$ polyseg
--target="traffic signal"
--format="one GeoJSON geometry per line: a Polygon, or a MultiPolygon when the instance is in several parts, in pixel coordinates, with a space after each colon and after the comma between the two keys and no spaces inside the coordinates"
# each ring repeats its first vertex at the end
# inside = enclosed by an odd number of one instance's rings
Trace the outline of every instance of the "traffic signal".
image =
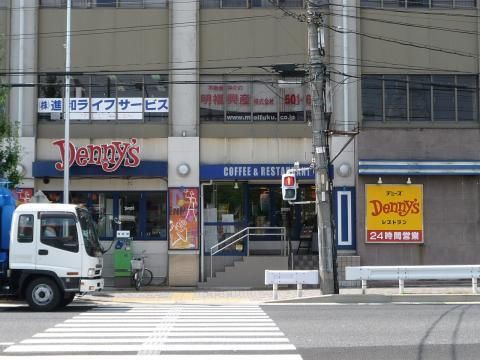
{"type": "Polygon", "coordinates": [[[283,174],[282,177],[282,194],[283,200],[290,201],[296,200],[297,194],[297,189],[298,187],[295,174],[283,174]]]}

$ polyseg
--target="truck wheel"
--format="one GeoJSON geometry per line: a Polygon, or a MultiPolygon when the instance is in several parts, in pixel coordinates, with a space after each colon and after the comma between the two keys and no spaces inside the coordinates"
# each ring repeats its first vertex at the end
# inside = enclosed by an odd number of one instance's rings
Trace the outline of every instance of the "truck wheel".
{"type": "Polygon", "coordinates": [[[56,283],[52,280],[43,276],[42,278],[37,278],[31,281],[28,285],[26,289],[26,300],[30,307],[35,311],[51,311],[58,307],[60,303],[61,299],[61,293],[56,283]]]}
{"type": "Polygon", "coordinates": [[[73,301],[75,297],[75,293],[65,293],[63,298],[61,299],[60,303],[60,307],[64,307],[68,305],[73,301]]]}

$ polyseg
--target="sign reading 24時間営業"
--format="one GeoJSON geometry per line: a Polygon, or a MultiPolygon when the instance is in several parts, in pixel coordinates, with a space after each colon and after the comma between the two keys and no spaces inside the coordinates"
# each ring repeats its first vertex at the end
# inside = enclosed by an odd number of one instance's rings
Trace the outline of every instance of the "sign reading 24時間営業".
{"type": "Polygon", "coordinates": [[[365,187],[366,201],[366,243],[423,243],[423,185],[416,184],[414,185],[390,184],[386,185],[376,184],[367,184],[365,187]]]}

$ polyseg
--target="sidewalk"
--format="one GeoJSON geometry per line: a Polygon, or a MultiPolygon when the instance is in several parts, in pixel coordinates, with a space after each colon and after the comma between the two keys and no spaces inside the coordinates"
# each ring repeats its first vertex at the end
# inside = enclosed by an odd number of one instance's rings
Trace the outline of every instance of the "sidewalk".
{"type": "Polygon", "coordinates": [[[107,288],[101,293],[85,295],[82,299],[89,301],[108,303],[171,304],[244,304],[289,303],[391,303],[453,303],[457,302],[480,303],[480,295],[473,295],[470,287],[406,287],[403,295],[398,295],[398,287],[380,288],[368,288],[366,294],[362,296],[360,288],[344,288],[340,290],[340,294],[322,296],[319,289],[303,289],[301,298],[297,298],[297,289],[278,289],[278,300],[274,301],[272,289],[259,289],[255,290],[245,289],[208,289],[186,288],[152,287],[147,287],[143,290],[138,292],[130,288],[124,289],[107,288]]]}

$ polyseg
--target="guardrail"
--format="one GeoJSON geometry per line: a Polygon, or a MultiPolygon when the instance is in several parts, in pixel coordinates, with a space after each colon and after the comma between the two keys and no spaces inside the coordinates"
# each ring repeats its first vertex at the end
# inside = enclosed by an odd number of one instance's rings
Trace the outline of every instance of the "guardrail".
{"type": "Polygon", "coordinates": [[[286,227],[247,227],[221,241],[210,248],[210,274],[213,278],[213,260],[215,255],[246,239],[246,244],[247,256],[250,256],[250,237],[260,236],[258,237],[267,236],[280,236],[280,255],[284,256],[290,253],[289,245],[286,238],[286,227]]]}
{"type": "Polygon", "coordinates": [[[297,284],[297,297],[302,297],[302,284],[319,284],[318,270],[265,270],[265,285],[273,285],[273,299],[276,300],[278,299],[278,284],[297,284]]]}
{"type": "Polygon", "coordinates": [[[405,280],[448,280],[453,279],[457,280],[464,279],[472,279],[472,290],[473,294],[478,294],[477,280],[480,276],[480,265],[435,265],[429,266],[372,266],[346,267],[346,280],[361,280],[362,284],[362,294],[365,294],[367,286],[367,280],[398,280],[399,284],[399,293],[403,295],[405,280]]]}

